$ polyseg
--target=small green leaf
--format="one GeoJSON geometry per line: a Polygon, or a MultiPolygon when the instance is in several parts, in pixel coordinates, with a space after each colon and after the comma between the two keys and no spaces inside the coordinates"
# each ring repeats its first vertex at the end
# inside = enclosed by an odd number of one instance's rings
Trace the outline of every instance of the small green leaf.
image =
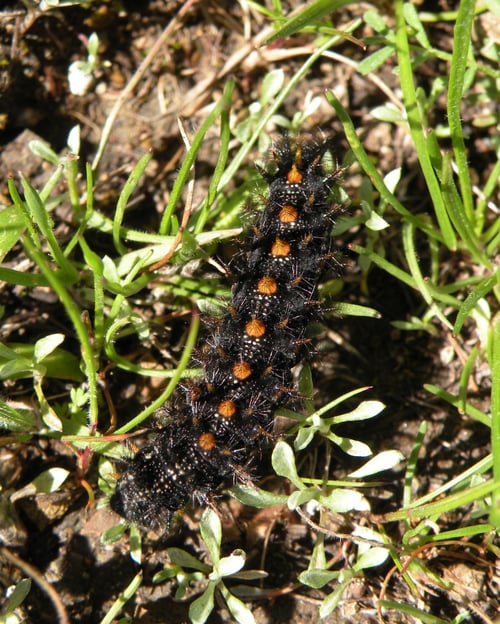
{"type": "Polygon", "coordinates": [[[323,17],[330,14],[335,10],[345,5],[350,3],[351,0],[314,0],[305,5],[305,8],[301,10],[292,17],[287,18],[283,27],[277,29],[273,35],[265,42],[267,44],[277,39],[289,37],[295,33],[318,22],[323,17]]]}
{"type": "Polygon", "coordinates": [[[261,580],[266,578],[270,575],[266,571],[262,570],[244,570],[234,574],[232,576],[233,579],[244,580],[261,580]]]}
{"type": "Polygon", "coordinates": [[[365,222],[366,227],[372,231],[378,232],[389,227],[389,223],[385,219],[379,215],[375,211],[371,211],[370,216],[365,222]]]}
{"type": "Polygon", "coordinates": [[[212,299],[200,299],[202,298],[196,300],[196,304],[201,313],[204,315],[216,318],[221,318],[225,312],[227,308],[227,303],[219,301],[212,299]]]}
{"type": "Polygon", "coordinates": [[[305,488],[307,489],[298,490],[292,493],[288,500],[288,505],[289,509],[296,509],[301,505],[310,501],[317,498],[319,494],[319,490],[315,488],[305,488]]]}
{"type": "Polygon", "coordinates": [[[370,507],[364,496],[358,490],[342,489],[335,489],[327,496],[321,496],[319,500],[320,503],[335,513],[346,513],[353,510],[362,511],[369,511],[370,507]]]}
{"type": "Polygon", "coordinates": [[[333,580],[337,579],[339,575],[339,571],[330,571],[318,569],[314,569],[310,570],[306,570],[299,575],[298,580],[302,583],[308,586],[313,588],[318,589],[324,586],[333,580]]]}
{"type": "MultiPolygon", "coordinates": [[[[0,378],[4,379],[9,378],[29,378],[33,376],[34,368],[32,363],[35,361],[34,349],[35,345],[26,343],[11,343],[7,345],[0,345],[0,378]],[[11,360],[7,363],[5,360],[11,360]]],[[[45,377],[64,379],[74,381],[82,381],[84,376],[80,368],[80,360],[73,354],[59,347],[53,352],[45,356],[43,365],[45,377]]],[[[39,374],[42,367],[38,367],[39,374]]]]}
{"type": "Polygon", "coordinates": [[[81,143],[80,138],[80,125],[75,125],[70,131],[67,138],[67,145],[71,153],[75,155],[78,155],[80,151],[80,147],[81,143]]]}
{"type": "Polygon", "coordinates": [[[43,472],[34,479],[31,483],[35,486],[38,493],[51,493],[57,491],[71,473],[67,470],[62,468],[54,467],[43,472]]]}
{"type": "Polygon", "coordinates": [[[372,117],[380,121],[391,123],[398,123],[404,120],[403,114],[400,108],[390,102],[382,106],[378,106],[372,109],[371,112],[372,117]]]}
{"type": "Polygon", "coordinates": [[[64,334],[52,334],[40,339],[35,343],[34,350],[33,354],[35,363],[40,363],[48,356],[63,342],[65,338],[64,334]]]}
{"type": "Polygon", "coordinates": [[[336,302],[334,306],[335,312],[337,315],[346,316],[351,316],[371,318],[380,319],[382,316],[380,312],[376,309],[361,305],[353,304],[345,302],[336,302]]]}
{"type": "Polygon", "coordinates": [[[389,550],[385,548],[376,546],[371,548],[363,554],[359,558],[356,562],[353,567],[354,570],[359,571],[363,570],[367,568],[376,567],[381,565],[385,563],[389,556],[389,550]]]}
{"type": "Polygon", "coordinates": [[[377,400],[369,400],[367,401],[363,401],[352,411],[333,417],[333,423],[338,424],[348,422],[355,422],[369,419],[378,415],[385,407],[383,403],[377,400]]]}
{"type": "Polygon", "coordinates": [[[372,451],[367,445],[362,442],[355,440],[346,438],[342,438],[331,432],[324,437],[326,437],[335,444],[339,446],[345,453],[351,456],[358,457],[367,457],[372,455],[372,451]]]}
{"type": "Polygon", "coordinates": [[[51,493],[58,490],[70,474],[68,470],[62,468],[54,467],[43,472],[27,485],[21,489],[17,491],[11,496],[11,500],[14,502],[19,499],[23,498],[27,496],[32,496],[39,493],[51,493]]]}
{"type": "Polygon", "coordinates": [[[320,618],[323,618],[330,614],[338,605],[341,599],[344,592],[351,581],[351,577],[335,587],[334,591],[325,598],[322,602],[319,610],[319,614],[320,618]]]}
{"type": "Polygon", "coordinates": [[[285,75],[283,69],[277,69],[271,71],[266,74],[262,82],[262,88],[260,100],[260,105],[265,106],[282,88],[284,83],[285,75]]]}
{"type": "Polygon", "coordinates": [[[308,446],[314,437],[314,436],[318,428],[314,427],[304,426],[300,428],[294,441],[294,447],[296,451],[302,450],[308,446]]]}
{"type": "Polygon", "coordinates": [[[96,57],[98,52],[99,43],[99,39],[97,34],[94,31],[89,37],[87,47],[88,53],[90,57],[96,57]]]}
{"type": "Polygon", "coordinates": [[[353,538],[359,537],[363,540],[370,540],[368,541],[383,543],[384,539],[380,533],[373,529],[367,527],[357,526],[352,532],[353,541],[357,542],[359,551],[361,553],[373,547],[362,540],[358,542],[353,538]]]}
{"type": "Polygon", "coordinates": [[[287,443],[282,440],[279,440],[275,447],[272,454],[272,462],[273,468],[278,475],[283,476],[290,480],[298,489],[303,489],[304,485],[297,472],[295,463],[295,459],[292,448],[287,443]]]}
{"type": "Polygon", "coordinates": [[[403,13],[407,23],[414,31],[414,35],[416,39],[424,49],[431,50],[432,48],[422,23],[418,15],[416,8],[410,3],[403,3],[403,13]]]}
{"type": "Polygon", "coordinates": [[[371,26],[375,32],[385,34],[389,33],[389,29],[387,24],[380,13],[372,10],[369,10],[364,13],[363,18],[367,25],[371,26]]]}
{"type": "Polygon", "coordinates": [[[385,185],[389,192],[394,193],[401,178],[402,169],[400,167],[392,170],[384,176],[383,180],[385,185]]]}
{"type": "Polygon", "coordinates": [[[216,584],[213,582],[209,582],[205,592],[192,603],[189,608],[189,617],[192,624],[204,624],[208,618],[214,607],[214,595],[216,584]]]}
{"type": "MultiPolygon", "coordinates": [[[[221,558],[217,566],[217,571],[219,578],[232,575],[238,572],[242,569],[245,564],[246,560],[246,554],[243,550],[237,549],[230,555],[226,557],[221,558]]],[[[209,579],[212,580],[216,579],[212,579],[210,574],[209,579]]]]}
{"type": "Polygon", "coordinates": [[[229,592],[223,594],[227,605],[230,612],[235,619],[238,624],[255,624],[255,620],[253,615],[249,608],[239,599],[228,591],[229,592]]]}
{"type": "Polygon", "coordinates": [[[142,539],[140,531],[136,524],[132,524],[130,528],[130,556],[133,561],[140,565],[142,556],[142,539]]]}
{"type": "Polygon", "coordinates": [[[0,362],[0,379],[12,379],[29,378],[33,376],[34,369],[30,361],[24,358],[20,358],[17,360],[11,360],[4,363],[0,362]]]}
{"type": "MultiPolygon", "coordinates": [[[[300,396],[306,399],[311,399],[314,394],[314,383],[312,375],[311,367],[309,365],[305,365],[300,372],[299,379],[299,385],[298,389],[300,396]]],[[[313,408],[312,400],[311,403],[311,412],[313,408]]]]}
{"type": "Polygon", "coordinates": [[[207,508],[204,512],[200,521],[200,529],[203,541],[205,542],[211,556],[214,567],[216,567],[219,561],[220,555],[220,546],[222,538],[222,529],[219,517],[211,508],[207,508]]]}
{"type": "Polygon", "coordinates": [[[56,166],[60,165],[60,159],[58,155],[53,151],[49,144],[43,141],[39,140],[33,140],[29,142],[29,148],[35,156],[47,161],[56,166]]]}
{"type": "Polygon", "coordinates": [[[106,281],[110,284],[116,286],[120,286],[121,281],[119,272],[113,261],[109,256],[105,255],[102,259],[102,265],[103,263],[102,272],[103,276],[106,281]]]}
{"type": "Polygon", "coordinates": [[[32,410],[27,410],[15,409],[0,399],[0,428],[4,428],[13,431],[29,431],[33,428],[36,421],[36,417],[32,410]]]}
{"type": "Polygon", "coordinates": [[[119,540],[127,530],[127,526],[124,524],[118,523],[120,524],[115,525],[104,531],[104,532],[101,536],[100,541],[103,545],[111,544],[119,540]]]}
{"type": "Polygon", "coordinates": [[[400,451],[394,450],[388,450],[390,451],[385,451],[378,454],[367,462],[360,468],[349,474],[350,478],[363,478],[387,470],[392,469],[405,459],[404,455],[400,451]]]}
{"type": "Polygon", "coordinates": [[[276,505],[282,505],[287,503],[288,496],[269,492],[255,487],[243,485],[236,485],[231,488],[231,493],[241,502],[246,505],[258,508],[264,508],[276,505]]]}
{"type": "Polygon", "coordinates": [[[377,50],[377,51],[365,58],[358,64],[357,71],[362,75],[367,75],[374,72],[382,65],[392,56],[394,55],[394,46],[386,46],[377,50]]]}
{"type": "Polygon", "coordinates": [[[167,553],[171,561],[175,564],[180,566],[184,568],[191,568],[206,573],[210,572],[210,567],[203,563],[199,561],[193,556],[189,553],[179,548],[172,547],[167,549],[167,553]]]}
{"type": "Polygon", "coordinates": [[[0,211],[0,263],[4,259],[7,254],[18,241],[26,226],[21,211],[18,206],[14,205],[1,209],[0,211]]]}
{"type": "Polygon", "coordinates": [[[31,588],[31,579],[27,578],[20,580],[16,585],[13,591],[10,595],[2,611],[5,614],[10,614],[23,603],[24,600],[29,593],[31,588]]]}

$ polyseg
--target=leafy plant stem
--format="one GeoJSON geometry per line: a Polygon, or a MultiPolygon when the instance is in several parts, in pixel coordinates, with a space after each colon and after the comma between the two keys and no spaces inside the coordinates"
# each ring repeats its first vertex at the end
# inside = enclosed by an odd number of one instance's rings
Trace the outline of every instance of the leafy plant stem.
{"type": "Polygon", "coordinates": [[[78,168],[76,156],[70,155],[67,159],[65,165],[66,179],[67,179],[70,202],[74,212],[79,217],[81,212],[80,203],[80,195],[77,183],[78,168]]]}
{"type": "Polygon", "coordinates": [[[142,583],[143,578],[143,574],[141,570],[131,581],[111,607],[104,618],[101,620],[100,624],[111,624],[129,599],[133,597],[142,583]]]}
{"type": "Polygon", "coordinates": [[[354,125],[347,112],[333,92],[327,91],[325,96],[336,112],[342,124],[346,137],[353,152],[356,158],[386,203],[392,205],[398,213],[415,226],[426,233],[430,237],[439,241],[443,242],[443,238],[438,231],[408,211],[394,195],[389,191],[380,175],[364,149],[356,132],[354,125]]]}
{"type": "Polygon", "coordinates": [[[500,527],[500,316],[497,316],[493,321],[491,333],[491,346],[490,357],[492,377],[492,392],[491,396],[492,402],[491,408],[492,412],[492,429],[491,434],[493,462],[493,473],[497,488],[493,491],[490,517],[490,521],[498,528],[500,527]]]}
{"type": "Polygon", "coordinates": [[[467,156],[460,116],[465,74],[469,57],[472,23],[474,16],[475,0],[462,0],[459,4],[458,12],[454,30],[454,37],[452,59],[450,66],[449,88],[447,104],[448,121],[461,189],[461,195],[466,216],[471,226],[478,226],[474,219],[472,200],[472,193],[467,156]]]}
{"type": "Polygon", "coordinates": [[[158,398],[139,414],[116,431],[115,434],[119,434],[126,433],[139,425],[166,402],[178,384],[181,377],[185,369],[189,363],[192,351],[195,348],[200,324],[200,318],[199,313],[195,310],[193,312],[191,325],[184,349],[177,368],[169,383],[166,388],[158,398]]]}
{"type": "MultiPolygon", "coordinates": [[[[500,178],[500,159],[498,159],[493,167],[484,187],[482,193],[482,195],[479,200],[476,212],[478,221],[481,226],[481,231],[482,231],[488,199],[492,196],[496,189],[500,178]]],[[[497,232],[500,227],[500,219],[496,219],[490,229],[497,232]]],[[[486,240],[489,240],[491,235],[489,230],[486,233],[486,240]]]]}
{"type": "Polygon", "coordinates": [[[438,305],[434,300],[427,283],[422,274],[418,260],[414,244],[414,229],[411,223],[403,223],[403,244],[407,261],[412,275],[415,281],[416,286],[420,293],[435,315],[449,330],[452,330],[453,326],[444,315],[438,305]]]}
{"type": "MultiPolygon", "coordinates": [[[[57,264],[67,277],[73,283],[79,280],[78,271],[65,256],[58,242],[53,229],[50,217],[38,193],[25,177],[21,175],[21,181],[25,195],[27,204],[29,211],[29,218],[31,222],[36,224],[43,235],[57,264]]],[[[34,242],[36,247],[41,248],[41,242],[38,236],[34,242]]],[[[8,188],[15,187],[13,184],[8,188]]]]}
{"type": "Polygon", "coordinates": [[[220,182],[222,176],[226,165],[229,152],[229,143],[231,138],[230,119],[230,107],[228,105],[221,108],[220,133],[220,140],[219,155],[210,184],[206,200],[204,201],[194,229],[194,235],[203,231],[207,222],[210,212],[209,210],[216,198],[220,182]]]}
{"type": "Polygon", "coordinates": [[[440,188],[438,179],[432,165],[424,131],[424,121],[421,117],[413,77],[413,72],[407,32],[407,26],[404,16],[404,0],[396,0],[394,5],[396,20],[396,46],[400,75],[400,80],[410,132],[413,139],[418,158],[431,196],[439,225],[446,246],[451,250],[456,250],[456,239],[444,203],[440,188]]]}
{"type": "Polygon", "coordinates": [[[123,219],[127,203],[130,196],[136,187],[140,178],[143,174],[147,166],[152,158],[152,154],[144,154],[134,168],[127,180],[120,194],[117,204],[115,214],[113,221],[113,241],[115,248],[119,254],[123,254],[127,252],[126,248],[123,244],[120,239],[121,226],[123,219]]]}
{"type": "Polygon", "coordinates": [[[88,415],[90,426],[96,427],[98,420],[98,402],[97,379],[97,368],[88,330],[81,318],[81,311],[73,300],[69,293],[49,265],[44,254],[36,248],[29,237],[24,237],[23,241],[27,252],[37,264],[50,285],[58,296],[72,322],[79,339],[89,388],[89,411],[88,415]]]}
{"type": "Polygon", "coordinates": [[[226,83],[223,94],[219,101],[200,127],[192,141],[191,147],[185,158],[174,184],[170,198],[161,221],[159,229],[160,235],[169,234],[171,229],[171,219],[182,191],[186,184],[187,178],[195,160],[206,133],[213,125],[223,110],[229,107],[235,82],[231,80],[226,83]]]}
{"type": "Polygon", "coordinates": [[[64,256],[68,257],[74,248],[78,243],[80,237],[81,237],[87,226],[88,221],[93,211],[93,203],[94,199],[93,190],[93,172],[89,163],[86,163],[86,204],[85,213],[75,233],[72,237],[64,250],[64,256]]]}

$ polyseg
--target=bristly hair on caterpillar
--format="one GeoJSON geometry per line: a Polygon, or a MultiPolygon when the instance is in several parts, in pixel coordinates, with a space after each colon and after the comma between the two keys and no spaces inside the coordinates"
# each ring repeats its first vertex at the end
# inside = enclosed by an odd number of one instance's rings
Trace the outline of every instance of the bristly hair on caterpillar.
{"type": "Polygon", "coordinates": [[[159,429],[154,439],[126,463],[111,501],[111,507],[128,521],[161,530],[167,529],[174,514],[189,502],[206,503],[219,487],[241,479],[256,452],[272,443],[273,414],[277,408],[289,402],[296,396],[291,369],[304,357],[305,332],[309,323],[321,315],[321,307],[318,301],[318,286],[329,268],[332,248],[331,233],[334,216],[341,208],[331,200],[332,191],[341,171],[328,172],[323,162],[330,145],[329,141],[300,140],[293,143],[286,135],[272,153],[272,171],[261,171],[269,186],[263,208],[243,238],[244,247],[230,265],[235,281],[227,310],[203,350],[203,376],[186,389],[184,406],[171,414],[167,425],[159,429]]]}

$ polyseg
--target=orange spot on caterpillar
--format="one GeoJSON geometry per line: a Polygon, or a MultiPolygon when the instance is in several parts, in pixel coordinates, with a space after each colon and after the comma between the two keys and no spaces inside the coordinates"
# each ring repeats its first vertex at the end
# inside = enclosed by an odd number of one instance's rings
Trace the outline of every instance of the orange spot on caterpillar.
{"type": "Polygon", "coordinates": [[[285,257],[289,255],[291,250],[290,244],[286,241],[277,237],[271,247],[271,255],[278,257],[285,257]]]}
{"type": "Polygon", "coordinates": [[[263,336],[266,332],[266,326],[264,322],[258,319],[253,319],[248,321],[245,328],[247,335],[252,337],[259,338],[263,336]]]}
{"type": "Polygon", "coordinates": [[[280,221],[283,223],[292,223],[296,221],[298,216],[298,212],[296,208],[290,205],[286,205],[281,208],[278,216],[280,221]]]}
{"type": "Polygon", "coordinates": [[[294,163],[289,171],[288,170],[287,177],[287,181],[291,184],[296,184],[301,183],[303,179],[303,175],[298,169],[296,164],[294,163]]]}
{"type": "Polygon", "coordinates": [[[216,442],[215,437],[211,432],[207,432],[202,434],[201,434],[198,440],[198,444],[201,449],[206,452],[210,451],[216,446],[216,442]]]}
{"type": "Polygon", "coordinates": [[[238,380],[242,381],[248,378],[252,373],[252,368],[248,362],[243,361],[241,362],[237,362],[233,367],[233,374],[238,380]]]}
{"type": "Polygon", "coordinates": [[[218,414],[224,418],[230,418],[234,416],[237,412],[237,408],[235,402],[231,400],[223,400],[218,404],[217,410],[218,414]]]}
{"type": "Polygon", "coordinates": [[[278,289],[278,285],[276,281],[273,277],[268,276],[264,276],[258,281],[257,286],[257,291],[262,295],[273,295],[277,293],[278,289]]]}

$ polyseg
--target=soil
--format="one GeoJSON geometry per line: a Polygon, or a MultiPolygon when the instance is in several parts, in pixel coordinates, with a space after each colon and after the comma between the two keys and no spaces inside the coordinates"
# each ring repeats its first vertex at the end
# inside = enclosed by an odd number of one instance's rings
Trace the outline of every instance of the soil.
{"type": "MultiPolygon", "coordinates": [[[[79,166],[95,158],[103,127],[118,98],[166,27],[169,35],[120,108],[95,176],[96,204],[103,213],[111,215],[126,179],[141,156],[150,150],[154,158],[139,184],[126,216],[128,225],[146,230],[156,228],[185,153],[177,118],[190,136],[203,122],[230,76],[236,83],[232,112],[235,121],[244,117],[250,103],[259,99],[262,80],[269,70],[280,66],[290,77],[300,67],[311,38],[306,34],[259,49],[270,22],[254,11],[250,21],[245,3],[146,0],[104,3],[42,11],[33,3],[7,2],[0,17],[0,107],[0,205],[11,205],[6,180],[21,173],[40,189],[51,172],[27,147],[33,138],[47,141],[57,153],[64,149],[70,128],[80,124],[82,147],[79,166]],[[86,58],[86,42],[93,31],[99,35],[99,62],[91,88],[84,95],[72,95],[68,81],[69,63],[86,58]]],[[[201,558],[204,553],[197,522],[201,510],[188,510],[173,534],[164,537],[145,533],[141,566],[132,560],[127,536],[109,545],[101,542],[102,534],[119,520],[108,507],[89,503],[82,477],[100,499],[95,462],[85,466],[67,444],[36,435],[27,443],[14,443],[5,436],[0,447],[0,483],[5,495],[21,489],[43,470],[55,466],[69,469],[73,476],[59,492],[20,498],[13,507],[0,497],[0,581],[3,591],[27,575],[35,580],[21,612],[27,623],[99,623],[140,569],[143,573],[143,584],[121,613],[140,623],[188,623],[188,601],[175,599],[175,582],[153,583],[151,578],[167,562],[166,547],[182,547],[201,558]],[[41,577],[52,587],[56,597],[37,581],[41,577]]],[[[448,355],[456,348],[450,334],[424,331],[403,332],[391,323],[420,315],[424,306],[418,295],[376,267],[362,275],[349,244],[366,244],[366,233],[358,231],[343,240],[345,276],[341,299],[378,309],[382,318],[372,320],[328,314],[318,332],[317,357],[312,362],[318,403],[360,386],[373,387],[364,397],[385,402],[383,415],[354,434],[375,450],[397,449],[409,458],[422,422],[428,424],[418,461],[418,495],[434,489],[488,454],[489,429],[434,397],[422,387],[429,382],[456,393],[463,367],[448,355]]],[[[252,511],[225,497],[219,503],[224,525],[224,554],[241,547],[249,554],[247,568],[263,568],[270,574],[265,583],[267,595],[251,606],[257,623],[319,622],[318,607],[326,593],[294,584],[298,574],[307,567],[312,541],[310,529],[284,507],[252,511]]],[[[402,165],[404,203],[423,214],[431,204],[405,130],[371,117],[370,111],[387,100],[377,84],[346,64],[325,60],[317,63],[279,112],[290,119],[301,108],[308,92],[321,97],[326,88],[334,88],[359,130],[364,145],[382,175],[402,165]]],[[[425,580],[419,590],[432,614],[449,622],[463,609],[473,610],[473,622],[492,622],[500,606],[493,565],[480,539],[470,545],[450,543],[447,552],[424,549],[419,555],[436,574],[454,582],[449,592],[425,580]]],[[[0,305],[4,308],[1,342],[30,342],[56,331],[73,334],[56,298],[49,290],[14,287],[0,283],[0,305]]],[[[379,596],[422,607],[395,573],[383,584],[388,569],[375,569],[350,587],[337,610],[323,622],[415,622],[407,615],[379,617],[376,606],[379,596]]],[[[117,412],[117,426],[128,420],[159,394],[154,382],[115,369],[106,376],[107,392],[117,412]]],[[[332,531],[344,534],[401,506],[405,465],[383,477],[383,483],[372,491],[370,517],[341,517],[332,531]]],[[[183,320],[172,319],[157,329],[156,344],[127,344],[134,357],[166,365],[181,352],[184,329],[183,320]]],[[[480,110],[465,111],[472,178],[481,189],[494,163],[494,151],[489,148],[492,129],[472,124],[480,110]]],[[[209,130],[196,165],[195,200],[204,195],[217,161],[217,127],[209,130]]],[[[305,121],[304,130],[338,135],[341,149],[346,149],[341,126],[324,97],[316,113],[305,121]]],[[[36,403],[30,379],[5,383],[1,395],[24,406],[36,403]]],[[[488,411],[489,381],[478,369],[470,399],[478,409],[488,411]]],[[[428,34],[440,49],[451,51],[453,31],[451,23],[430,24],[428,34]]],[[[328,553],[349,564],[355,560],[355,546],[347,539],[328,539],[328,553]]],[[[443,531],[474,522],[472,505],[438,521],[443,531]]],[[[361,200],[359,169],[354,164],[344,183],[355,211],[361,200]]],[[[397,226],[384,242],[389,258],[399,265],[403,263],[397,226]]],[[[358,62],[369,52],[344,39],[334,50],[358,62]]],[[[353,4],[335,14],[341,29],[369,7],[353,4]]],[[[421,86],[427,88],[443,67],[431,60],[420,67],[421,86]]],[[[65,239],[72,233],[69,216],[60,210],[54,217],[56,234],[65,239]]],[[[456,257],[442,257],[442,273],[469,274],[456,257]]],[[[54,400],[68,392],[69,385],[54,379],[44,392],[54,400]]],[[[438,100],[428,122],[436,127],[446,114],[446,102],[438,100]]],[[[339,452],[335,478],[341,478],[355,466],[339,452]]],[[[398,84],[391,65],[378,70],[378,75],[390,88],[398,84]]],[[[207,620],[212,624],[233,621],[221,605],[207,620]]],[[[92,248],[104,257],[110,240],[96,235],[92,248]]],[[[461,337],[459,347],[466,358],[474,342],[461,337]]],[[[395,543],[399,538],[397,524],[385,526],[395,543]]],[[[104,406],[102,432],[113,421],[104,406]]],[[[428,250],[422,242],[420,260],[425,270],[428,250]]],[[[355,32],[360,39],[369,34],[366,25],[355,32]]],[[[21,245],[8,260],[20,262],[21,245]]],[[[285,12],[300,4],[283,2],[285,12]]],[[[389,211],[387,218],[397,225],[397,215],[389,211]]]]}

